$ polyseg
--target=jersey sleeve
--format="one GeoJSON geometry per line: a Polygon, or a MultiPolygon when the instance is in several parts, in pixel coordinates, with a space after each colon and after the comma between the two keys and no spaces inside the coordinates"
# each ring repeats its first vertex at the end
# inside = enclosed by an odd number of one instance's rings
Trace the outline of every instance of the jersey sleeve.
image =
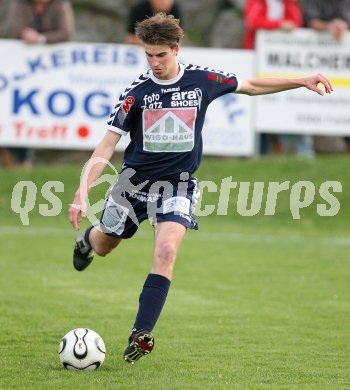
{"type": "Polygon", "coordinates": [[[216,70],[207,70],[206,74],[207,80],[206,79],[207,85],[207,90],[209,101],[210,102],[221,96],[229,93],[238,92],[241,87],[241,81],[239,77],[232,73],[229,73],[216,70]]]}
{"type": "Polygon", "coordinates": [[[131,128],[132,120],[134,116],[135,107],[135,103],[136,99],[133,93],[126,94],[122,93],[114,109],[111,114],[107,123],[108,127],[107,129],[122,135],[127,135],[131,128]]]}

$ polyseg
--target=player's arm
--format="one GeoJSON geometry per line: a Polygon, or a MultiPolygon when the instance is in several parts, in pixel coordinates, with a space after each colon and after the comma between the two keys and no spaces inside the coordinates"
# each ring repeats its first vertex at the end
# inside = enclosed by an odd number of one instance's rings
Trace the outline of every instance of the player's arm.
{"type": "Polygon", "coordinates": [[[270,94],[294,89],[304,87],[321,95],[325,92],[329,94],[334,90],[329,80],[321,74],[299,78],[261,78],[240,80],[242,83],[241,88],[236,92],[252,96],[270,94]],[[324,91],[317,86],[321,83],[324,87],[324,91]]]}
{"type": "Polygon", "coordinates": [[[68,212],[69,216],[69,220],[75,230],[79,229],[79,217],[86,218],[86,197],[91,188],[93,183],[98,179],[113,155],[117,144],[119,142],[121,135],[112,131],[107,131],[105,135],[96,148],[86,166],[87,167],[82,178],[78,189],[75,194],[73,202],[68,212]]]}

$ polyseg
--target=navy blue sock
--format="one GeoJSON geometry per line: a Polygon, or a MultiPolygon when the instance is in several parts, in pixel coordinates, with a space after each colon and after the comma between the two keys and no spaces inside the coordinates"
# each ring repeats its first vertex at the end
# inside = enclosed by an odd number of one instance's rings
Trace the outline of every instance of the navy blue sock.
{"type": "Polygon", "coordinates": [[[93,225],[86,229],[86,230],[84,234],[83,239],[85,243],[86,244],[91,247],[90,241],[89,238],[90,231],[95,227],[93,225]]]}
{"type": "Polygon", "coordinates": [[[152,331],[158,319],[163,307],[171,284],[170,280],[165,277],[161,275],[155,274],[149,274],[146,280],[139,298],[139,308],[134,326],[135,329],[143,329],[148,331],[152,331]]]}

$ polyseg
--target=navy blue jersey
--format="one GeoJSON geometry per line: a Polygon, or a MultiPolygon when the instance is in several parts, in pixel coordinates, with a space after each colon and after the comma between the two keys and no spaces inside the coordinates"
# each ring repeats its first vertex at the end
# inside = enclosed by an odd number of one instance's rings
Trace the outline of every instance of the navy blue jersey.
{"type": "Polygon", "coordinates": [[[131,141],[125,151],[124,166],[133,168],[141,174],[150,179],[163,180],[179,177],[182,172],[187,172],[191,175],[199,166],[202,155],[202,130],[208,105],[215,99],[225,94],[240,90],[240,80],[236,75],[197,66],[180,64],[180,72],[176,77],[170,80],[161,80],[156,78],[151,70],[142,75],[124,90],[108,121],[108,129],[123,135],[130,134],[131,141]]]}

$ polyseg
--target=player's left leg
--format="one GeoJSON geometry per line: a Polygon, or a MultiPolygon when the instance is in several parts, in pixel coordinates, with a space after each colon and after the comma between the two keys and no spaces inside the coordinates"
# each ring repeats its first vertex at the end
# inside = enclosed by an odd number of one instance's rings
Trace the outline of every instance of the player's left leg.
{"type": "Polygon", "coordinates": [[[176,222],[169,221],[165,222],[160,222],[155,225],[155,244],[152,268],[150,274],[148,275],[139,298],[139,308],[134,326],[131,334],[129,338],[129,344],[124,353],[124,359],[128,362],[132,364],[141,357],[151,352],[154,345],[154,338],[151,332],[153,329],[159,317],[167,297],[173,273],[177,253],[186,231],[186,227],[176,222]]]}
{"type": "Polygon", "coordinates": [[[76,270],[81,271],[87,268],[92,261],[95,253],[100,256],[104,257],[120,244],[123,239],[131,238],[136,232],[140,223],[149,216],[143,211],[147,208],[139,199],[127,196],[119,196],[122,191],[119,186],[120,176],[111,190],[104,207],[99,225],[89,227],[82,236],[77,239],[75,244],[73,256],[73,265],[76,270]]]}

